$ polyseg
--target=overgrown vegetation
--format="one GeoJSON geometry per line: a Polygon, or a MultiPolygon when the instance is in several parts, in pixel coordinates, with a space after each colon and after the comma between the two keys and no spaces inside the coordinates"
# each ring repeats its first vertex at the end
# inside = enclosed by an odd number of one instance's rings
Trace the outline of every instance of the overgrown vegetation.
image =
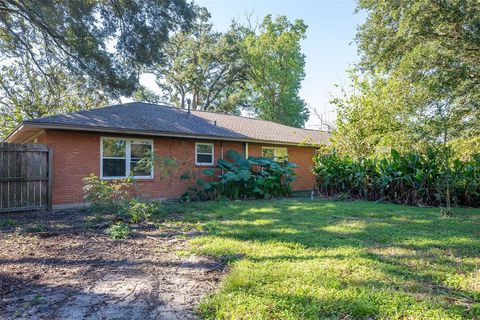
{"type": "Polygon", "coordinates": [[[190,188],[190,191],[183,196],[184,199],[206,200],[211,199],[242,199],[261,198],[284,197],[290,195],[291,191],[290,183],[295,180],[295,173],[293,169],[297,167],[296,164],[286,161],[275,161],[271,159],[262,157],[250,157],[246,159],[237,152],[233,150],[229,150],[226,155],[231,161],[220,159],[217,160],[217,170],[210,168],[203,171],[206,176],[212,178],[208,181],[201,178],[197,179],[195,185],[190,188]],[[220,169],[221,174],[217,174],[220,169]]]}
{"type": "Polygon", "coordinates": [[[123,203],[122,207],[119,213],[121,217],[125,217],[132,223],[136,223],[149,222],[153,218],[158,218],[162,216],[165,212],[165,207],[160,201],[143,202],[136,199],[129,200],[131,201],[123,203]]]}
{"type": "Polygon", "coordinates": [[[120,212],[125,202],[131,198],[131,196],[127,190],[131,186],[132,180],[129,178],[122,180],[114,180],[112,181],[102,180],[93,173],[83,179],[84,183],[84,190],[86,202],[90,203],[90,209],[95,212],[104,213],[111,213],[120,212]]]}
{"type": "Polygon", "coordinates": [[[477,0],[450,1],[412,0],[399,1],[391,0],[357,0],[357,9],[366,14],[365,22],[359,26],[356,37],[361,61],[350,75],[350,86],[342,90],[333,101],[338,111],[335,147],[341,152],[355,156],[384,156],[392,147],[402,152],[425,152],[427,148],[440,144],[447,144],[453,147],[458,157],[466,158],[478,152],[478,143],[480,135],[480,86],[478,80],[480,76],[480,8],[477,0]]]}
{"type": "Polygon", "coordinates": [[[369,157],[351,157],[334,152],[325,154],[319,153],[314,157],[315,165],[313,170],[317,177],[317,187],[319,192],[325,196],[351,199],[382,200],[411,205],[418,205],[449,206],[450,202],[457,205],[472,206],[480,207],[480,155],[473,156],[472,160],[464,160],[456,159],[448,161],[441,161],[446,158],[440,152],[430,149],[426,154],[408,153],[402,155],[393,149],[390,156],[380,159],[369,157]]]}
{"type": "Polygon", "coordinates": [[[230,267],[217,292],[201,303],[200,313],[206,319],[480,319],[480,272],[480,211],[476,209],[457,209],[454,217],[441,217],[436,209],[364,202],[339,202],[290,200],[275,201],[211,202],[189,204],[185,219],[190,223],[201,223],[207,234],[190,241],[192,253],[212,255],[222,260],[229,260],[230,267]]]}
{"type": "Polygon", "coordinates": [[[145,223],[150,221],[154,218],[161,218],[165,212],[165,207],[160,201],[143,201],[133,197],[129,191],[132,187],[132,180],[128,178],[123,180],[104,181],[92,174],[84,179],[84,184],[85,200],[90,203],[89,210],[95,214],[105,216],[110,215],[114,220],[131,223],[145,223]]]}

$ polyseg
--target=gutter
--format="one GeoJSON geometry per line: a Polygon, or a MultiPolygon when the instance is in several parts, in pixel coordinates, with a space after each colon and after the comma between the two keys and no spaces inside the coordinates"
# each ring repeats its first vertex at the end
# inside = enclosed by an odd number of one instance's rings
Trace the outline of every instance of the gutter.
{"type": "MultiPolygon", "coordinates": [[[[311,143],[299,143],[276,141],[252,139],[248,138],[234,138],[221,136],[207,135],[183,134],[170,132],[148,131],[141,131],[128,129],[85,126],[58,124],[33,123],[25,121],[5,138],[5,142],[9,140],[20,131],[24,128],[54,129],[80,131],[99,132],[136,135],[165,137],[186,138],[194,139],[215,140],[254,143],[263,143],[280,145],[301,146],[307,146],[314,147],[315,145],[311,143]]],[[[322,143],[328,143],[327,141],[322,143]]]]}

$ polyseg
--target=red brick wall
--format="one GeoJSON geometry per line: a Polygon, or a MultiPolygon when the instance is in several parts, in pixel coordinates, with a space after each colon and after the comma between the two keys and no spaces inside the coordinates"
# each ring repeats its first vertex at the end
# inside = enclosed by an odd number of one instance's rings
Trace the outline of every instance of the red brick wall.
{"type": "MultiPolygon", "coordinates": [[[[314,148],[310,147],[283,146],[287,148],[288,156],[290,162],[296,163],[299,167],[295,169],[297,176],[297,180],[292,183],[293,190],[313,190],[315,182],[315,177],[311,170],[313,165],[312,158],[314,154],[314,148]]],[[[249,156],[257,157],[262,155],[262,147],[268,144],[255,144],[249,143],[249,156]]]]}
{"type": "MultiPolygon", "coordinates": [[[[53,205],[66,204],[74,204],[83,202],[83,178],[91,173],[100,176],[100,136],[115,136],[108,134],[87,133],[71,131],[47,130],[45,134],[39,137],[38,143],[48,144],[54,151],[53,165],[54,169],[53,198],[53,205]]],[[[178,160],[178,166],[163,174],[156,166],[154,170],[154,178],[137,180],[132,191],[137,195],[144,198],[153,198],[176,197],[182,195],[207,166],[195,166],[195,142],[203,142],[200,140],[158,137],[154,137],[154,151],[158,156],[174,158],[178,160]],[[191,180],[180,180],[179,176],[186,173],[190,176],[191,180]]],[[[313,148],[287,146],[290,161],[297,163],[300,167],[296,169],[299,179],[293,183],[294,190],[301,190],[312,189],[314,184],[314,177],[311,172],[313,148]]],[[[233,149],[244,155],[244,142],[228,142],[214,141],[214,159],[220,159],[223,147],[224,158],[228,150],[233,149]]],[[[253,144],[249,143],[249,156],[260,156],[262,144],[253,144]]],[[[136,138],[129,135],[130,138],[136,138]]]]}
{"type": "Polygon", "coordinates": [[[90,173],[100,174],[100,136],[95,134],[87,134],[78,132],[58,131],[48,130],[45,134],[40,137],[38,142],[49,145],[53,150],[53,205],[82,203],[83,201],[83,183],[82,179],[90,173]]]}

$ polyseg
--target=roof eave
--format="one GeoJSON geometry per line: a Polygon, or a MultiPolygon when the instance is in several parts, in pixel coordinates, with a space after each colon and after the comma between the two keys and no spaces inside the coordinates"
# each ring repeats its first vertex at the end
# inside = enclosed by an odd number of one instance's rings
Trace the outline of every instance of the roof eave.
{"type": "MultiPolygon", "coordinates": [[[[253,143],[264,143],[281,145],[302,146],[309,146],[313,147],[320,143],[296,142],[277,141],[253,139],[247,137],[243,138],[233,138],[221,136],[188,134],[169,132],[138,130],[115,128],[85,126],[48,123],[37,123],[28,121],[24,121],[16,130],[9,135],[6,139],[13,137],[18,132],[22,129],[27,127],[32,128],[69,130],[95,132],[114,133],[122,134],[141,135],[149,136],[170,137],[195,139],[216,140],[231,141],[253,143]]],[[[324,144],[329,142],[320,142],[324,144]]]]}
{"type": "Polygon", "coordinates": [[[13,137],[24,128],[24,123],[22,123],[19,125],[3,139],[5,142],[9,142],[12,141],[13,137]]]}

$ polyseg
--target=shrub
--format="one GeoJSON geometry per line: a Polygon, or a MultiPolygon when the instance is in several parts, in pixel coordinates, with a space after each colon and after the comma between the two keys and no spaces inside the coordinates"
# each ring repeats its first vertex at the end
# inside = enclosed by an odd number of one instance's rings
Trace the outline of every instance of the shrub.
{"type": "Polygon", "coordinates": [[[123,222],[120,221],[113,224],[105,230],[105,232],[111,239],[116,240],[125,239],[130,235],[131,231],[128,225],[123,222]]]}
{"type": "Polygon", "coordinates": [[[131,179],[118,180],[108,181],[102,180],[94,174],[90,174],[89,176],[84,178],[84,191],[85,195],[84,199],[91,204],[91,210],[95,212],[117,214],[122,208],[124,202],[131,197],[125,189],[131,185],[131,179]]]}
{"type": "Polygon", "coordinates": [[[217,160],[217,168],[222,170],[222,174],[216,175],[216,170],[211,168],[204,170],[205,175],[213,179],[209,181],[202,179],[197,179],[195,186],[190,188],[190,192],[183,197],[203,200],[224,198],[231,199],[261,198],[282,197],[290,195],[291,191],[290,183],[295,180],[295,173],[293,169],[297,167],[296,164],[286,161],[279,162],[263,157],[250,157],[246,159],[234,150],[229,150],[226,155],[233,161],[221,159],[217,160]]]}
{"type": "Polygon", "coordinates": [[[152,218],[162,216],[165,212],[165,206],[159,201],[146,202],[133,198],[126,190],[132,183],[130,179],[109,181],[104,181],[92,174],[84,179],[85,200],[91,203],[90,210],[98,214],[113,214],[125,221],[133,223],[147,222],[152,218]]]}
{"type": "Polygon", "coordinates": [[[26,232],[31,233],[36,233],[45,231],[47,227],[45,224],[39,223],[37,224],[36,224],[27,228],[26,227],[26,232]]]}
{"type": "Polygon", "coordinates": [[[164,206],[161,202],[157,201],[147,202],[142,202],[136,199],[133,199],[124,203],[122,210],[122,215],[126,216],[132,223],[148,222],[153,217],[158,217],[165,212],[164,206]]]}
{"type": "Polygon", "coordinates": [[[12,228],[16,226],[17,225],[17,221],[12,219],[7,219],[3,221],[0,221],[0,228],[12,228]]]}
{"type": "Polygon", "coordinates": [[[316,175],[317,190],[323,195],[329,196],[348,195],[350,199],[384,200],[396,203],[419,205],[442,205],[451,201],[457,205],[480,206],[480,155],[473,156],[471,160],[464,161],[457,159],[446,161],[448,157],[441,151],[429,150],[426,154],[412,153],[402,155],[393,149],[390,156],[384,159],[368,158],[352,158],[348,156],[341,156],[334,152],[326,154],[318,154],[314,156],[315,165],[313,171],[316,175]]]}

